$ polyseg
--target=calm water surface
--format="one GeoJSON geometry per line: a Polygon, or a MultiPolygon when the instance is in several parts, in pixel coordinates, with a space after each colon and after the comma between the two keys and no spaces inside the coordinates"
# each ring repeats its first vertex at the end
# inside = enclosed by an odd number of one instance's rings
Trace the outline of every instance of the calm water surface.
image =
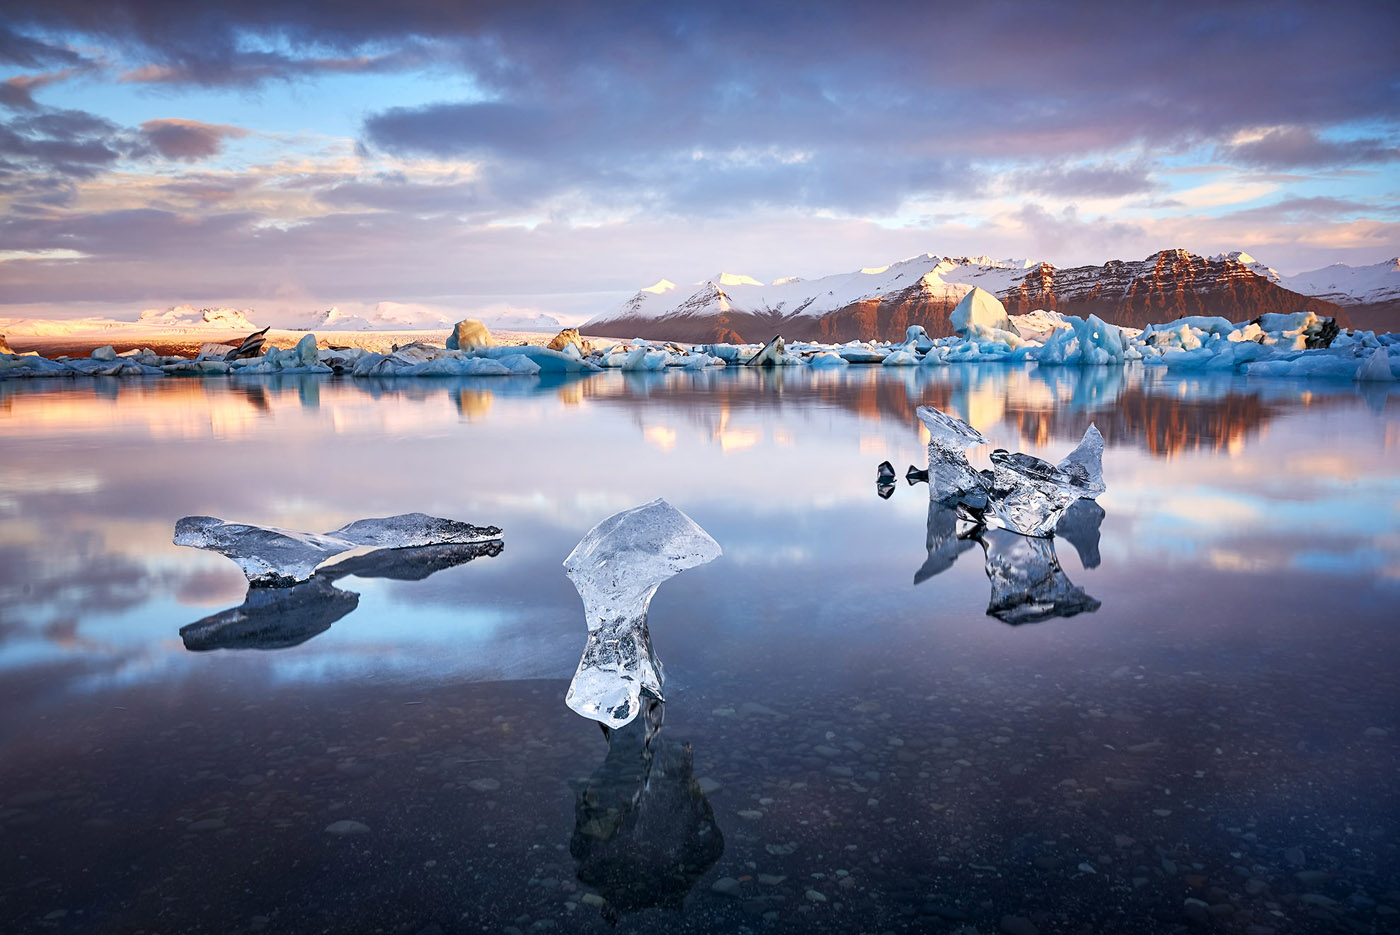
{"type": "Polygon", "coordinates": [[[1400,932],[1400,677],[1400,391],[1335,384],[1003,367],[597,375],[583,380],[0,382],[0,932],[981,932],[1400,932]],[[875,464],[924,465],[919,403],[964,416],[999,445],[1059,460],[1093,420],[1108,440],[1102,510],[1053,542],[1061,572],[1098,608],[1012,627],[993,615],[983,543],[943,539],[947,524],[919,485],[876,497],[875,464]],[[562,703],[586,633],[579,599],[559,566],[576,541],[604,516],[663,495],[721,542],[723,558],[666,582],[651,605],[651,635],[667,670],[667,701],[610,739],[562,703]],[[174,520],[190,513],[323,532],[355,519],[417,510],[504,528],[500,554],[392,561],[360,556],[322,585],[251,595],[227,558],[170,544],[174,520]],[[254,625],[185,643],[180,628],[244,604],[254,625]]]}

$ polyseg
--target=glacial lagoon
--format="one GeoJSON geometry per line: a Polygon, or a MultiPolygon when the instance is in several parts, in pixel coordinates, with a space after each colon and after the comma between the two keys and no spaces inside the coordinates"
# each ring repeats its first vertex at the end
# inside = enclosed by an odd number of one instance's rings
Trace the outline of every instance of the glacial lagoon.
{"type": "Polygon", "coordinates": [[[191,380],[4,381],[0,397],[0,931],[11,932],[1071,932],[1400,932],[1400,390],[1383,385],[1184,374],[1134,365],[1093,368],[953,365],[384,380],[316,376],[191,380]],[[611,513],[660,497],[686,512],[724,548],[722,557],[669,580],[650,604],[650,635],[666,670],[665,700],[608,738],[563,701],[586,637],[582,605],[561,564],[582,535],[611,513]],[[1094,422],[1107,440],[1101,512],[1034,549],[1001,533],[968,540],[903,472],[926,463],[919,404],[966,418],[995,445],[1059,461],[1094,422]],[[500,547],[409,556],[353,552],[305,586],[254,590],[226,557],[172,545],[174,521],[191,514],[315,531],[410,510],[503,528],[500,547]],[[1006,587],[1029,562],[1050,562],[1078,596],[1028,613],[1006,587]],[[898,469],[895,490],[880,498],[874,469],[886,459],[898,469]]]}

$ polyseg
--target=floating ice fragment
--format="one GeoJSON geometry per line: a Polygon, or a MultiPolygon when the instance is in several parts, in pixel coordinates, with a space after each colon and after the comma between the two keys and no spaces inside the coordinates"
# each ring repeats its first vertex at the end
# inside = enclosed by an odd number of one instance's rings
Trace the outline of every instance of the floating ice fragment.
{"type": "Polygon", "coordinates": [[[988,494],[988,500],[998,519],[1004,527],[1027,536],[1043,537],[1050,536],[1059,518],[1073,501],[1079,498],[1082,487],[1071,475],[1043,460],[1024,453],[1010,454],[1002,448],[992,452],[993,478],[988,494]]]}
{"type": "Polygon", "coordinates": [[[877,467],[877,482],[892,482],[896,475],[893,465],[887,460],[880,463],[877,467]]]}
{"type": "Polygon", "coordinates": [[[989,530],[981,538],[985,551],[985,569],[992,586],[987,613],[1011,625],[1036,622],[1055,617],[1069,617],[1081,612],[1098,610],[1100,603],[1070,581],[1059,564],[1053,540],[1023,536],[1007,530],[989,530]]]}
{"type": "Polygon", "coordinates": [[[1080,444],[1059,463],[1058,468],[1069,476],[1081,489],[1080,496],[1094,499],[1106,490],[1103,475],[1102,463],[1104,448],[1104,438],[1092,422],[1085,432],[1080,444]]]}
{"type": "Polygon", "coordinates": [[[936,500],[949,500],[982,488],[982,480],[966,458],[966,447],[987,443],[987,439],[968,423],[930,406],[919,406],[915,414],[930,433],[930,441],[928,446],[930,497],[936,500]]]}
{"type": "Polygon", "coordinates": [[[1353,379],[1358,382],[1388,382],[1396,380],[1390,366],[1387,348],[1379,347],[1356,370],[1353,379]]]}
{"type": "Polygon", "coordinates": [[[384,518],[359,520],[325,535],[255,525],[230,523],[211,516],[191,516],[180,519],[175,526],[174,544],[205,549],[224,555],[239,565],[252,586],[284,587],[308,579],[319,564],[336,555],[359,546],[402,548],[450,543],[484,542],[501,537],[501,530],[495,526],[481,527],[418,513],[411,513],[384,518]]]}
{"type": "Polygon", "coordinates": [[[565,700],[574,711],[610,727],[621,727],[637,716],[643,690],[662,700],[662,669],[652,650],[647,623],[647,606],[661,583],[682,571],[711,561],[722,553],[718,544],[695,522],[661,498],[606,518],[586,534],[564,562],[565,571],[583,600],[589,634],[587,644],[565,700]]]}
{"type": "Polygon", "coordinates": [[[780,366],[785,352],[785,346],[783,338],[779,335],[774,337],[766,344],[752,357],[747,362],[747,366],[767,367],[780,366]]]}

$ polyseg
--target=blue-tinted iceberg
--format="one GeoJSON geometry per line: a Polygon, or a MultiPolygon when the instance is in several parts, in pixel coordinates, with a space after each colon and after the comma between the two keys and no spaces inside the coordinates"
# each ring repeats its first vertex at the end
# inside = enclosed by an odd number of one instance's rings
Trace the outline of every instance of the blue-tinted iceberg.
{"type": "Polygon", "coordinates": [[[629,723],[640,712],[642,692],[662,700],[662,668],[652,650],[647,622],[647,607],[660,584],[684,570],[707,563],[722,554],[718,543],[693,521],[662,498],[609,516],[586,534],[564,562],[566,573],[582,598],[589,632],[587,644],[565,699],[575,712],[615,729],[629,723]]]}

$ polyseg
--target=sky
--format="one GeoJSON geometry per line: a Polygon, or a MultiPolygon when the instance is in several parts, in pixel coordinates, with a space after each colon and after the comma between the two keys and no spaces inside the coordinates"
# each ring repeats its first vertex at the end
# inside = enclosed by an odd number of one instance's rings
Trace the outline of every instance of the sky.
{"type": "Polygon", "coordinates": [[[1028,258],[1068,266],[1144,257],[1167,247],[1212,254],[1242,249],[1287,275],[1339,262],[1371,265],[1400,252],[1400,4],[1380,2],[963,3],[572,2],[423,0],[289,4],[276,0],[6,0],[0,21],[0,317],[127,316],[180,304],[255,308],[254,320],[275,322],[334,306],[357,313],[385,304],[463,314],[546,312],[571,323],[605,310],[659,278],[692,283],[726,270],[759,278],[815,277],[923,254],[1028,258]]]}

